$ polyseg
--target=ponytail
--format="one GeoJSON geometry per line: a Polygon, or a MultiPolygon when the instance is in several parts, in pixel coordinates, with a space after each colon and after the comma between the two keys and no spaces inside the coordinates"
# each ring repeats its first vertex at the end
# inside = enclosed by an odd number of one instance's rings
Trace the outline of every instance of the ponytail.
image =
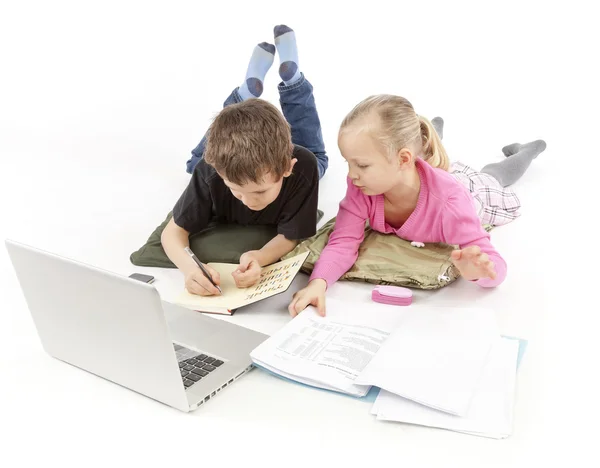
{"type": "Polygon", "coordinates": [[[443,146],[440,138],[430,121],[426,118],[419,115],[420,131],[421,132],[423,159],[434,168],[439,168],[447,171],[449,167],[449,158],[443,146]]]}

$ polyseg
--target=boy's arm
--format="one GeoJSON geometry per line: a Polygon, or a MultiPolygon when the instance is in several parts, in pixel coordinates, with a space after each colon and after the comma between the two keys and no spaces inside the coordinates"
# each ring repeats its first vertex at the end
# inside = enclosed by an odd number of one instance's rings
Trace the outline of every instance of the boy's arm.
{"type": "Polygon", "coordinates": [[[299,242],[295,240],[290,240],[280,233],[272,239],[259,250],[246,252],[245,255],[252,255],[261,267],[272,264],[294,249],[299,242]]]}
{"type": "Polygon", "coordinates": [[[241,288],[249,287],[257,283],[260,279],[261,271],[261,267],[271,264],[277,261],[282,257],[294,249],[299,241],[287,239],[283,234],[278,234],[259,250],[249,251],[241,255],[239,267],[233,274],[236,285],[241,288]]]}
{"type": "MultiPolygon", "coordinates": [[[[189,232],[176,224],[172,217],[164,229],[161,235],[161,242],[166,253],[170,259],[185,276],[185,284],[186,288],[190,293],[200,295],[212,295],[219,294],[219,291],[211,284],[198,267],[194,261],[185,251],[185,247],[189,247],[189,232]]],[[[220,284],[220,275],[207,265],[206,267],[216,285],[220,284]]]]}
{"type": "Polygon", "coordinates": [[[277,224],[278,235],[273,238],[259,250],[250,251],[243,254],[240,258],[240,264],[234,275],[238,287],[247,287],[253,285],[260,279],[261,267],[271,264],[294,249],[299,241],[290,239],[303,239],[311,237],[315,234],[317,221],[318,185],[318,169],[314,155],[310,155],[312,159],[307,160],[304,167],[299,167],[300,163],[296,164],[294,172],[290,177],[277,224]]]}
{"type": "Polygon", "coordinates": [[[186,275],[198,268],[192,258],[184,251],[185,247],[189,247],[189,232],[177,225],[172,218],[171,218],[161,234],[161,242],[166,254],[173,263],[186,275]]]}
{"type": "Polygon", "coordinates": [[[186,188],[174,206],[172,218],[168,222],[161,235],[161,243],[168,257],[185,275],[198,268],[192,258],[184,251],[184,247],[189,247],[189,235],[203,230],[210,222],[213,202],[209,188],[203,176],[204,161],[200,161],[197,166],[186,188]]]}

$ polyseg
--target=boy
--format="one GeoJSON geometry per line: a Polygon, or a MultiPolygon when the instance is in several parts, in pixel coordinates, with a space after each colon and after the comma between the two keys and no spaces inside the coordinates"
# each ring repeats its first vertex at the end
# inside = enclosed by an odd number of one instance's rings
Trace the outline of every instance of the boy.
{"type": "MultiPolygon", "coordinates": [[[[185,286],[190,293],[201,295],[212,295],[220,293],[183,249],[189,246],[189,235],[201,231],[214,219],[221,223],[236,223],[242,225],[276,225],[278,235],[259,250],[246,252],[240,257],[240,264],[234,276],[237,287],[248,287],[260,280],[260,267],[272,263],[291,251],[299,240],[315,235],[317,220],[318,181],[325,171],[328,163],[311,86],[299,69],[294,31],[282,24],[274,28],[275,41],[281,62],[279,73],[283,81],[279,86],[280,101],[285,119],[274,106],[263,100],[256,99],[262,94],[264,77],[274,60],[275,46],[264,42],[256,46],[248,67],[245,82],[233,91],[224,104],[224,109],[217,115],[205,136],[193,151],[186,168],[192,175],[190,182],[173,209],[173,216],[162,233],[161,241],[165,251],[171,260],[185,275],[185,286]]],[[[216,286],[220,284],[219,274],[206,266],[216,286]]]]}

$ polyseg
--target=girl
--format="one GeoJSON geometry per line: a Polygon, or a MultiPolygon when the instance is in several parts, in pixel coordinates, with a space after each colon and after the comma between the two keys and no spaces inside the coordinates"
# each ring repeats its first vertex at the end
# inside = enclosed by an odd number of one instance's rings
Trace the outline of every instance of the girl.
{"type": "Polygon", "coordinates": [[[513,183],[524,173],[533,159],[545,149],[545,143],[540,140],[523,145],[513,144],[502,149],[508,158],[500,163],[487,165],[480,173],[462,164],[455,165],[448,173],[449,161],[440,139],[443,121],[438,118],[432,123],[416,114],[410,102],[400,96],[378,95],[367,98],[356,106],[342,122],[338,138],[339,149],[349,166],[346,195],[340,204],[334,231],[315,266],[308,286],[295,294],[289,307],[290,315],[295,316],[309,304],[315,305],[321,315],[325,315],[325,294],[327,287],[334,283],[355,263],[364,234],[365,221],[369,221],[371,228],[382,233],[393,234],[417,244],[442,242],[460,247],[451,253],[451,259],[464,278],[483,287],[495,287],[506,277],[506,263],[490,242],[490,235],[482,228],[482,222],[495,225],[504,224],[518,216],[519,201],[513,191],[503,188],[513,183]]]}

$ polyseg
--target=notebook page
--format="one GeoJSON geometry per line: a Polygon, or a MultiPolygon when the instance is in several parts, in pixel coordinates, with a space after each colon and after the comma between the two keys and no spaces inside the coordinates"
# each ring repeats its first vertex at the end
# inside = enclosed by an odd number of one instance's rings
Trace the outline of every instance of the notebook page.
{"type": "Polygon", "coordinates": [[[231,273],[236,270],[238,265],[221,263],[211,264],[209,265],[220,274],[220,286],[222,290],[222,295],[214,296],[201,296],[189,293],[185,288],[175,302],[179,305],[197,310],[201,310],[204,307],[221,307],[225,309],[230,308],[234,308],[234,305],[245,297],[247,288],[243,289],[238,289],[231,273]]]}
{"type": "Polygon", "coordinates": [[[222,295],[214,296],[200,296],[189,293],[185,288],[175,302],[179,305],[196,310],[201,310],[208,307],[219,307],[227,309],[235,309],[272,296],[286,290],[289,286],[300,269],[308,254],[307,252],[262,268],[260,281],[255,285],[245,288],[237,288],[232,273],[238,268],[238,264],[214,263],[207,264],[220,273],[222,295]]]}
{"type": "Polygon", "coordinates": [[[283,261],[262,268],[260,281],[255,285],[245,289],[243,294],[238,302],[234,307],[241,307],[275,295],[284,291],[287,289],[302,266],[309,253],[305,252],[283,261]]]}

